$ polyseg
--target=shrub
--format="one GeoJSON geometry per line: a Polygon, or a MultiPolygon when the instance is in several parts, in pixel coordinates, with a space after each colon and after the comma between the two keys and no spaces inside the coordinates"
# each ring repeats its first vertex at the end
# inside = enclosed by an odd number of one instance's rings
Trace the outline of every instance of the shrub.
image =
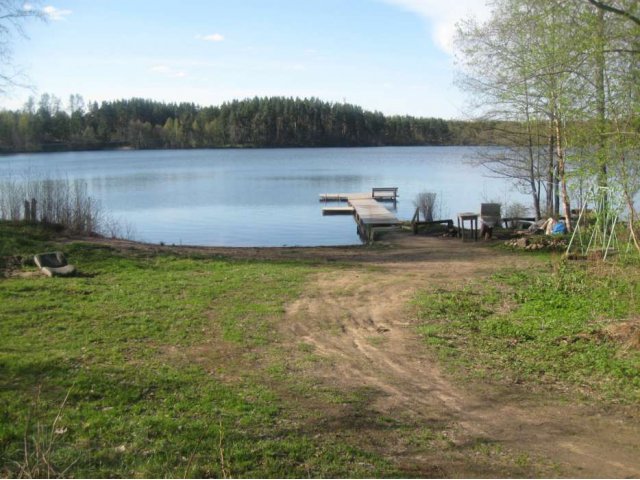
{"type": "Polygon", "coordinates": [[[82,234],[105,234],[114,237],[120,232],[119,223],[104,212],[99,202],[88,194],[87,182],[83,179],[37,178],[27,175],[21,178],[11,175],[0,181],[0,220],[18,221],[22,220],[61,225],[70,232],[82,234]],[[29,210],[31,210],[31,200],[35,200],[35,218],[26,218],[27,214],[25,203],[29,201],[29,210]]]}
{"type": "Polygon", "coordinates": [[[426,221],[434,221],[434,213],[438,205],[437,198],[437,194],[433,192],[419,192],[414,201],[414,205],[419,209],[423,216],[426,221]]]}

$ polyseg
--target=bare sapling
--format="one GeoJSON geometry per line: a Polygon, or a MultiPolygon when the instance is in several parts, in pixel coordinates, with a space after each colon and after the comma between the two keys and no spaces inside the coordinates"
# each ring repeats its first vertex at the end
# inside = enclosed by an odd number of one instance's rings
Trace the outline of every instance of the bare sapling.
{"type": "Polygon", "coordinates": [[[21,176],[11,175],[0,181],[0,220],[34,222],[61,225],[71,233],[89,235],[98,234],[116,237],[122,234],[133,235],[133,228],[129,225],[122,226],[102,209],[100,203],[89,195],[87,182],[83,179],[54,178],[50,177],[38,178],[28,173],[21,176]]]}
{"type": "Polygon", "coordinates": [[[414,204],[419,210],[422,214],[425,221],[430,222],[434,221],[434,215],[437,205],[437,194],[433,192],[420,192],[416,197],[414,204]]]}

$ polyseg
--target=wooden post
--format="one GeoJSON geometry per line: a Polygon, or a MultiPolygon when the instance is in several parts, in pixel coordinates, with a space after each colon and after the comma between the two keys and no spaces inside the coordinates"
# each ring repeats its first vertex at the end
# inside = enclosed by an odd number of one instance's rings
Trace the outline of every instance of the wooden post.
{"type": "Polygon", "coordinates": [[[31,221],[31,211],[30,204],[28,200],[25,200],[24,203],[24,221],[27,222],[27,223],[31,221]]]}
{"type": "Polygon", "coordinates": [[[36,224],[37,220],[37,201],[34,197],[31,200],[31,222],[36,224]]]}

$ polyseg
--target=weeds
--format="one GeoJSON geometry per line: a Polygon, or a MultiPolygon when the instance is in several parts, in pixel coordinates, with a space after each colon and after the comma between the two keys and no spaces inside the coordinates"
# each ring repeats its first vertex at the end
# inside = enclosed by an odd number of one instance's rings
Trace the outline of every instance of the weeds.
{"type": "Polygon", "coordinates": [[[224,431],[223,426],[220,420],[219,427],[219,433],[218,450],[221,468],[222,476],[226,479],[231,477],[228,467],[225,461],[224,452],[224,431]]]}
{"type": "Polygon", "coordinates": [[[113,237],[132,238],[134,232],[131,225],[114,219],[103,209],[98,201],[89,195],[86,181],[82,179],[54,178],[34,178],[27,173],[20,178],[16,176],[10,176],[0,181],[0,220],[35,222],[46,224],[59,224],[72,233],[92,235],[96,233],[113,237]]]}
{"type": "Polygon", "coordinates": [[[587,388],[591,395],[632,402],[640,399],[640,351],[628,347],[635,342],[634,320],[640,311],[640,278],[634,268],[600,265],[589,267],[560,262],[553,265],[548,272],[504,272],[487,280],[482,287],[419,294],[416,303],[422,324],[419,329],[425,340],[458,368],[506,380],[551,383],[558,382],[587,388]],[[625,337],[623,343],[615,339],[625,337]],[[611,325],[621,325],[617,330],[611,325]]]}
{"type": "Polygon", "coordinates": [[[48,427],[44,425],[43,416],[41,409],[41,386],[38,386],[33,403],[28,415],[25,428],[23,442],[23,450],[24,456],[22,462],[16,462],[18,469],[16,477],[21,478],[63,478],[78,460],[73,461],[65,468],[57,467],[55,459],[58,441],[67,431],[66,427],[59,427],[59,422],[62,417],[62,413],[67,403],[71,389],[69,389],[57,412],[52,424],[48,427]]]}

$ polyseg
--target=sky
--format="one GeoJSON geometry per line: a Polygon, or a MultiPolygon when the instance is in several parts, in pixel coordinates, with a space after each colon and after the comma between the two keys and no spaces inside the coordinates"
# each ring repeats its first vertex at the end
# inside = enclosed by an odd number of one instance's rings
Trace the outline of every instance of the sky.
{"type": "Polygon", "coordinates": [[[31,20],[24,26],[28,38],[15,37],[13,44],[14,62],[24,71],[33,90],[15,89],[0,101],[0,108],[20,109],[29,96],[50,93],[66,102],[70,94],[81,94],[87,102],[137,97],[169,102],[191,102],[201,105],[217,105],[230,100],[259,96],[313,97],[332,102],[347,102],[390,115],[407,115],[447,118],[464,118],[465,105],[464,94],[454,86],[455,68],[451,41],[457,21],[466,16],[485,18],[489,10],[483,0],[53,0],[26,3],[27,8],[41,8],[47,16],[47,22],[31,20]]]}

